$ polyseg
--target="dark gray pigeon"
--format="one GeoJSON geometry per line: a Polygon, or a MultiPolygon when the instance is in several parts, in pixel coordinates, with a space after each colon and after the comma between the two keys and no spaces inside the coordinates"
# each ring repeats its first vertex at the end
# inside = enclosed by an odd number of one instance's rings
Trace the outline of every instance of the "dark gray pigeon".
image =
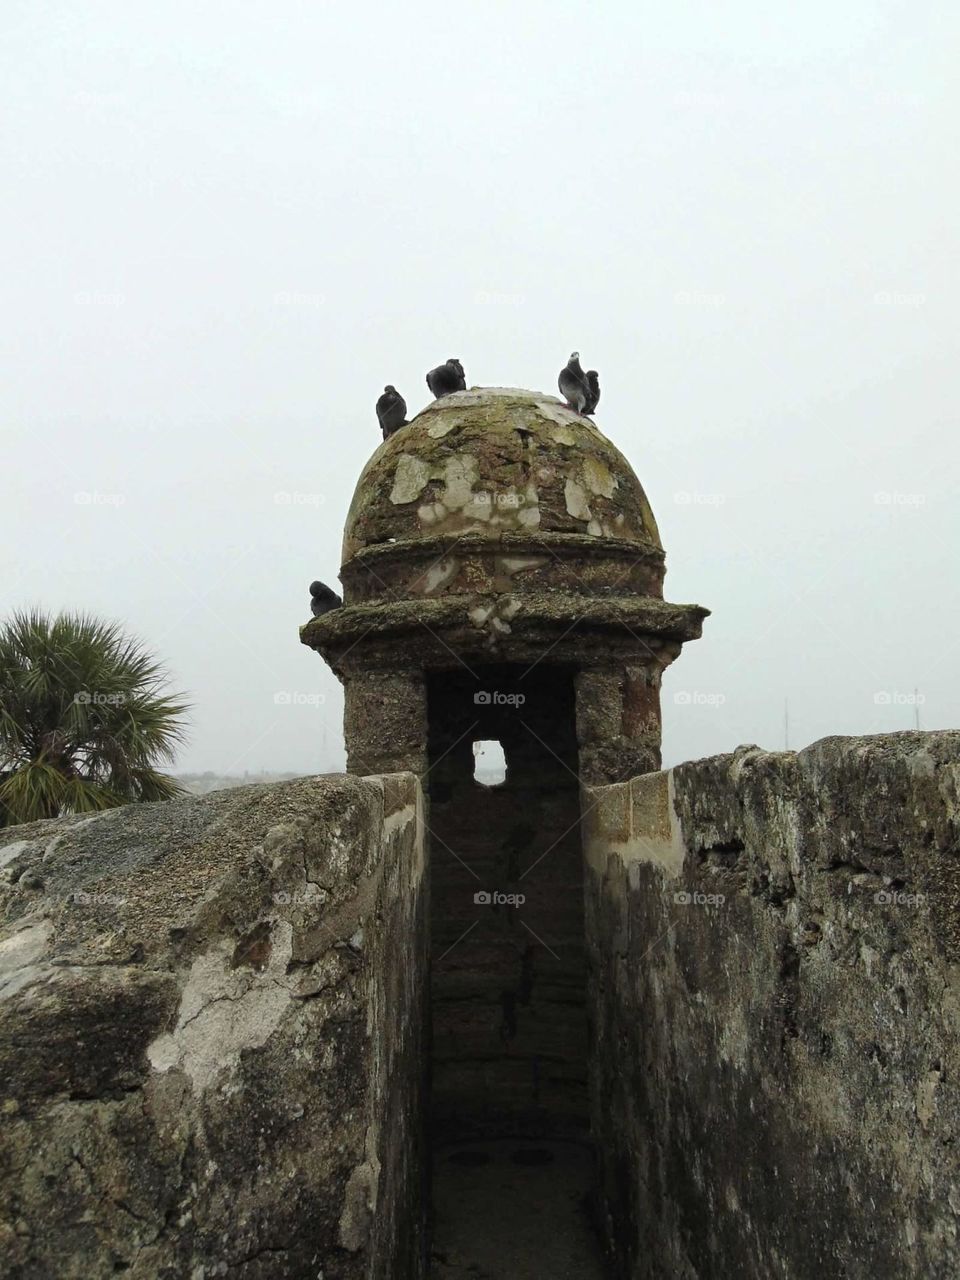
{"type": "Polygon", "coordinates": [[[376,411],[384,439],[385,440],[401,427],[407,424],[406,419],[407,406],[405,401],[393,385],[388,384],[376,404],[376,411]]]}
{"type": "Polygon", "coordinates": [[[588,402],[582,413],[586,415],[591,415],[595,412],[600,396],[600,390],[598,374],[597,370],[588,370],[586,376],[589,392],[588,402]]]}
{"type": "Polygon", "coordinates": [[[566,400],[568,405],[579,413],[583,413],[590,400],[590,390],[586,376],[580,364],[579,357],[579,352],[574,351],[566,365],[561,371],[558,380],[559,390],[566,400]]]}
{"type": "Polygon", "coordinates": [[[462,391],[466,389],[464,369],[458,358],[450,358],[443,364],[429,371],[426,376],[426,381],[429,389],[437,400],[456,391],[462,391]]]}
{"type": "Polygon", "coordinates": [[[314,617],[319,617],[343,605],[341,597],[330,588],[320,581],[315,581],[310,584],[311,612],[314,617]]]}

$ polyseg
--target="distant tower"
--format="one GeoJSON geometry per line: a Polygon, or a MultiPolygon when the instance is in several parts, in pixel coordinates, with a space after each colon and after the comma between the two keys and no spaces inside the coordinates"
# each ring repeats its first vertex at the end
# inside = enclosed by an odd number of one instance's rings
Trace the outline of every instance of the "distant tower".
{"type": "Polygon", "coordinates": [[[429,806],[433,931],[433,1115],[445,1132],[462,1134],[582,1132],[586,1123],[583,904],[579,785],[617,781],[660,768],[660,678],[686,641],[699,637],[707,609],[663,601],[664,555],[652,510],[628,462],[592,422],[545,395],[515,389],[480,388],[437,400],[378,448],[362,473],[348,514],[343,549],[344,607],[306,623],[300,638],[323,655],[344,684],[348,771],[365,775],[410,769],[421,776],[429,806]],[[507,758],[507,781],[487,788],[473,777],[475,741],[498,740],[507,758]],[[496,904],[496,894],[526,898],[522,907],[496,904]]]}

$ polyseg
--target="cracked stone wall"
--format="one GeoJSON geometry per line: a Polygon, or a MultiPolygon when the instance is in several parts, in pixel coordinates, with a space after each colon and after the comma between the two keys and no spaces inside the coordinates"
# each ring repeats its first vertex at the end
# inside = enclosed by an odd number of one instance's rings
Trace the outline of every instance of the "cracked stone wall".
{"type": "Polygon", "coordinates": [[[376,778],[316,777],[8,829],[0,834],[0,1274],[16,1278],[189,1277],[237,1276],[249,1280],[310,1276],[318,1280],[422,1276],[422,1064],[428,919],[424,877],[422,800],[416,778],[400,774],[376,778]]]}
{"type": "Polygon", "coordinates": [[[622,1278],[698,1277],[790,1278],[954,1277],[959,1274],[960,1159],[956,1140],[960,1116],[960,733],[942,732],[824,740],[798,753],[766,753],[754,747],[585,792],[588,948],[594,1040],[591,1089],[594,1132],[603,1168],[608,1230],[622,1278]]]}

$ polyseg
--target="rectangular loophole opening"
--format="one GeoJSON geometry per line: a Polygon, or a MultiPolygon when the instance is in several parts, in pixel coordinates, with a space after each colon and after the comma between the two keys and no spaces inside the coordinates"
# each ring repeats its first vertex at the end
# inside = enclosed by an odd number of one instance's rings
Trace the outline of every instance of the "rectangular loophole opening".
{"type": "Polygon", "coordinates": [[[479,785],[489,787],[502,785],[507,779],[507,760],[502,743],[495,739],[476,740],[473,745],[474,767],[474,779],[479,785]]]}

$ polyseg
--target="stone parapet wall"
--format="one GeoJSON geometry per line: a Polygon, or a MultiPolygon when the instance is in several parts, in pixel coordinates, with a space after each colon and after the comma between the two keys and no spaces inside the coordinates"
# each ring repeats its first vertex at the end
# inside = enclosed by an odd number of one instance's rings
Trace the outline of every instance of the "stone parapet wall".
{"type": "Polygon", "coordinates": [[[584,792],[594,1134],[603,1170],[607,1226],[622,1278],[738,1277],[745,1280],[955,1276],[959,1274],[960,1120],[960,733],[942,732],[824,740],[795,755],[748,749],[584,792]]]}
{"type": "Polygon", "coordinates": [[[0,843],[0,1274],[16,1278],[209,1277],[419,1280],[422,1275],[422,1077],[428,934],[421,794],[415,777],[312,778],[6,829],[0,843]]]}

